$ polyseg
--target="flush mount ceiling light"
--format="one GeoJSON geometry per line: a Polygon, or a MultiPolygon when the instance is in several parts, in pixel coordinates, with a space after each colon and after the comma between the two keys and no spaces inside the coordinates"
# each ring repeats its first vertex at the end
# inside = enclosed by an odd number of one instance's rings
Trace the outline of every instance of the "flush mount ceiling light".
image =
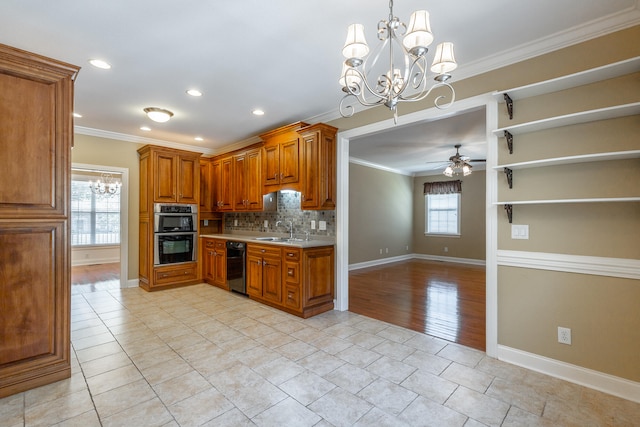
{"type": "Polygon", "coordinates": [[[150,128],[146,126],[142,126],[141,125],[140,130],[145,131],[151,131],[151,128],[150,128]]]}
{"type": "Polygon", "coordinates": [[[442,109],[447,108],[455,101],[455,91],[446,81],[451,78],[451,73],[457,66],[454,56],[452,42],[443,42],[437,46],[431,69],[436,74],[434,86],[428,87],[426,76],[428,63],[426,56],[428,49],[434,38],[430,28],[429,13],[425,10],[415,11],[411,16],[408,26],[393,15],[393,0],[390,0],[388,20],[381,20],[378,24],[377,35],[380,43],[368,58],[369,48],[364,35],[364,26],[360,24],[353,24],[348,27],[347,37],[342,53],[345,58],[339,83],[346,94],[340,102],[340,112],[343,117],[351,117],[355,111],[353,106],[345,103],[347,99],[355,98],[363,106],[385,105],[393,112],[395,124],[397,121],[397,103],[402,102],[415,102],[425,99],[435,88],[444,87],[450,90],[451,98],[447,103],[443,102],[446,96],[440,95],[434,101],[435,107],[442,109]],[[382,56],[389,59],[387,64],[379,60],[382,56]],[[388,53],[383,55],[385,48],[388,53]]]}
{"type": "Polygon", "coordinates": [[[252,115],[253,114],[257,116],[261,116],[265,114],[265,112],[263,110],[259,109],[255,109],[252,111],[252,115]]]}
{"type": "Polygon", "coordinates": [[[203,95],[204,94],[200,91],[196,89],[190,89],[186,91],[187,94],[194,97],[199,97],[203,95]]]}
{"type": "Polygon", "coordinates": [[[82,118],[82,115],[78,113],[75,113],[74,111],[73,116],[75,118],[82,118]]]}
{"type": "Polygon", "coordinates": [[[171,111],[164,109],[153,107],[148,107],[143,110],[151,120],[161,123],[167,122],[173,115],[171,111]]]}
{"type": "Polygon", "coordinates": [[[92,65],[97,68],[104,69],[110,69],[111,67],[111,65],[105,61],[100,59],[92,59],[88,62],[92,65]]]}
{"type": "Polygon", "coordinates": [[[205,140],[201,137],[198,136],[194,138],[195,141],[199,141],[200,142],[205,140]]]}

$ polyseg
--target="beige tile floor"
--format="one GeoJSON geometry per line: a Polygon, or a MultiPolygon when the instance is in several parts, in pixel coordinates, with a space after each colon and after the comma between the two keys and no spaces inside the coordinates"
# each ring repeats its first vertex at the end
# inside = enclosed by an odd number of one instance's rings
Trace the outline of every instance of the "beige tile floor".
{"type": "Polygon", "coordinates": [[[204,284],[149,294],[137,288],[78,293],[72,296],[72,378],[0,400],[0,426],[267,426],[581,426],[640,426],[640,405],[488,358],[484,353],[348,312],[331,312],[304,320],[204,284]]]}

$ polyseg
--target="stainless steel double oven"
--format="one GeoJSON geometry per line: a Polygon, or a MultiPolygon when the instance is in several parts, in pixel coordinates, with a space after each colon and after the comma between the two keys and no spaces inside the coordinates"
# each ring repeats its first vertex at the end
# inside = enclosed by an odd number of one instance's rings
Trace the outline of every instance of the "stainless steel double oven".
{"type": "Polygon", "coordinates": [[[155,203],[154,208],[154,265],[158,266],[163,265],[196,261],[197,259],[197,244],[198,240],[197,233],[197,204],[173,204],[155,203]]]}

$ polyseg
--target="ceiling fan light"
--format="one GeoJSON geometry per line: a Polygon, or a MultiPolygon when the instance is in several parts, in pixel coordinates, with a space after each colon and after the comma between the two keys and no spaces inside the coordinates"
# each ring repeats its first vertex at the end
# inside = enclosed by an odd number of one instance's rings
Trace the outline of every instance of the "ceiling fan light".
{"type": "Polygon", "coordinates": [[[472,166],[468,164],[465,163],[465,164],[462,169],[463,171],[463,176],[467,176],[471,174],[472,170],[472,166]]]}
{"type": "Polygon", "coordinates": [[[453,175],[453,167],[452,169],[451,165],[448,165],[444,171],[443,174],[448,177],[452,177],[453,175]]]}
{"type": "Polygon", "coordinates": [[[143,110],[147,115],[150,119],[156,122],[161,123],[167,122],[173,115],[171,111],[164,109],[153,107],[148,107],[143,110]]]}

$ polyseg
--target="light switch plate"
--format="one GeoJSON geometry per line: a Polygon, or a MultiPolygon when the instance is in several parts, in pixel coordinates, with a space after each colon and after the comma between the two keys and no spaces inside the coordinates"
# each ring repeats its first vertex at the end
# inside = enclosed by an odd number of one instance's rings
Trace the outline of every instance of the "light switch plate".
{"type": "Polygon", "coordinates": [[[319,221],[319,230],[321,231],[326,230],[326,221],[319,221]]]}
{"type": "Polygon", "coordinates": [[[529,226],[527,225],[520,225],[512,224],[511,229],[511,238],[514,239],[529,239],[529,226]]]}

